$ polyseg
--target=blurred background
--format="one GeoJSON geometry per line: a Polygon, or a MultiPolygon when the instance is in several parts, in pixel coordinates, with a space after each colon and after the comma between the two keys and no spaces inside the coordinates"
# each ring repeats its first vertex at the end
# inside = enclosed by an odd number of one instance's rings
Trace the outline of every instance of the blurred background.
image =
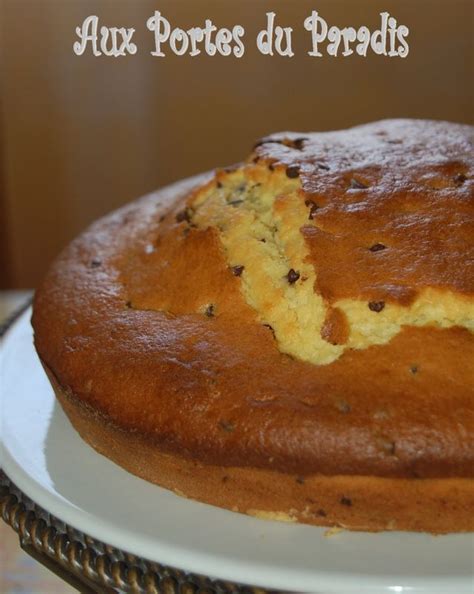
{"type": "Polygon", "coordinates": [[[163,0],[147,1],[31,0],[4,0],[1,6],[0,241],[0,288],[35,287],[50,261],[68,241],[95,218],[168,182],[243,159],[257,137],[278,130],[327,130],[387,117],[422,117],[474,123],[473,60],[473,0],[357,0],[273,0],[163,0]],[[380,11],[387,11],[410,28],[410,53],[406,59],[376,56],[311,58],[305,54],[310,48],[310,37],[302,23],[314,8],[330,25],[378,28],[380,11]],[[246,53],[242,59],[218,56],[178,57],[168,52],[167,58],[152,58],[153,36],[146,28],[146,20],[158,8],[174,27],[202,26],[208,17],[218,26],[245,26],[246,53]],[[102,25],[134,27],[138,54],[121,58],[93,57],[90,51],[80,57],[74,55],[75,28],[90,14],[97,14],[102,25]],[[260,56],[254,45],[256,34],[265,24],[265,11],[276,11],[278,25],[294,27],[294,58],[260,56]]]}

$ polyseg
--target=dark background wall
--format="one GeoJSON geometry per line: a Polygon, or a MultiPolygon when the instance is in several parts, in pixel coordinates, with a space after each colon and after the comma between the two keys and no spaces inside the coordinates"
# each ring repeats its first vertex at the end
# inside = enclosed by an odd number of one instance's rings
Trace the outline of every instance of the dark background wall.
{"type": "Polygon", "coordinates": [[[443,119],[474,123],[472,0],[357,0],[275,0],[159,0],[153,1],[5,0],[0,13],[2,118],[0,128],[0,212],[1,286],[35,287],[48,263],[67,241],[98,216],[163,184],[204,170],[242,160],[257,137],[276,130],[327,130],[387,117],[413,117],[443,119]],[[380,11],[388,11],[409,28],[410,55],[405,59],[378,56],[309,58],[309,34],[303,30],[303,20],[315,8],[330,24],[378,27],[380,11]],[[185,28],[200,25],[209,17],[219,26],[243,25],[246,30],[246,55],[241,59],[213,56],[152,58],[153,37],[144,24],[157,8],[175,25],[185,28]],[[90,14],[97,14],[104,25],[134,27],[139,54],[120,59],[74,55],[75,28],[90,14]],[[295,58],[260,56],[253,44],[257,31],[265,25],[265,11],[274,10],[281,25],[294,27],[295,58]]]}

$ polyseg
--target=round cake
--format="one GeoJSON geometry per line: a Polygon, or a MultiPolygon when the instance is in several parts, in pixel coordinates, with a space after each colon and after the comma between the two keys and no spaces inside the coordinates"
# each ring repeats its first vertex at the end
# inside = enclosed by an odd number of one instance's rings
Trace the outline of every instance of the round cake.
{"type": "Polygon", "coordinates": [[[260,140],[244,163],[180,182],[145,197],[99,220],[68,246],[51,267],[34,300],[33,321],[36,348],[61,405],[78,433],[96,450],[134,474],[189,498],[259,517],[360,530],[406,530],[439,533],[474,530],[474,178],[473,127],[453,123],[418,120],[386,120],[341,131],[305,134],[279,133],[260,140]]]}

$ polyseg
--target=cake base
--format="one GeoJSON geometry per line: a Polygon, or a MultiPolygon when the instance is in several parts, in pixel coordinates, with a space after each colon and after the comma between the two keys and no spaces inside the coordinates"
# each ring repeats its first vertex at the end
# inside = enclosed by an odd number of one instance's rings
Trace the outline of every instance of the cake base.
{"type": "Polygon", "coordinates": [[[60,386],[51,371],[43,364],[59,401],[70,421],[82,438],[97,451],[136,476],[170,490],[181,496],[264,519],[294,522],[352,530],[371,531],[394,530],[428,532],[436,534],[474,531],[474,482],[464,478],[414,479],[342,475],[329,476],[317,475],[301,477],[274,471],[255,468],[207,465],[191,459],[162,452],[153,443],[139,435],[116,427],[94,411],[89,409],[60,386]]]}

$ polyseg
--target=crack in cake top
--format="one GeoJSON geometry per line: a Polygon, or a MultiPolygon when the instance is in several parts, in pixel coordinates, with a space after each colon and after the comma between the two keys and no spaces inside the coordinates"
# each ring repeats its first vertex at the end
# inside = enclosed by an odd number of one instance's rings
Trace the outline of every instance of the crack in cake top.
{"type": "Polygon", "coordinates": [[[298,176],[310,210],[308,216],[311,222],[301,228],[310,252],[310,258],[318,273],[316,289],[331,302],[343,298],[359,298],[379,302],[386,300],[409,305],[425,286],[449,290],[466,295],[474,294],[474,178],[473,127],[437,121],[415,120],[387,120],[342,131],[304,134],[291,132],[272,135],[261,140],[255,148],[254,161],[264,160],[275,169],[284,167],[290,176],[298,176]]]}

